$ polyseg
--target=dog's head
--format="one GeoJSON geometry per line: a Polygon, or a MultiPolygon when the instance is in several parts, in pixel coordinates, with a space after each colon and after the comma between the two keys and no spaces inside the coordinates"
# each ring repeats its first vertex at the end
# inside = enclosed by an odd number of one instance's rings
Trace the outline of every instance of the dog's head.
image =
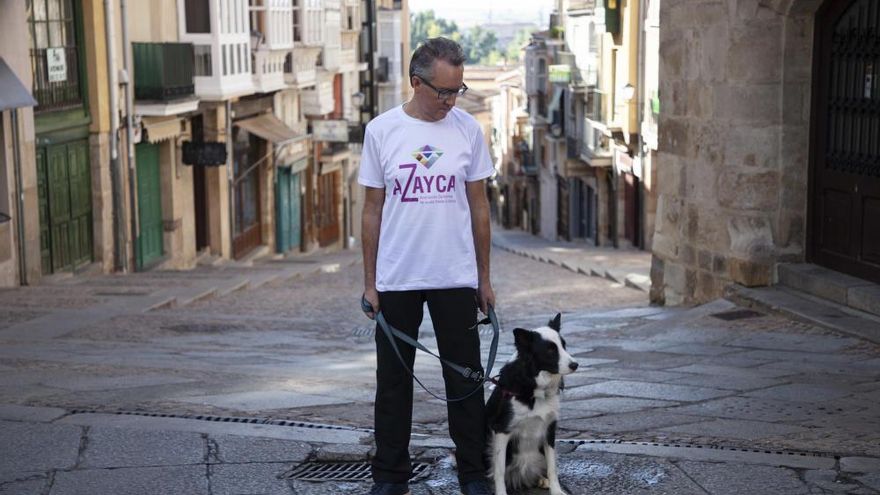
{"type": "Polygon", "coordinates": [[[545,371],[552,374],[568,375],[578,369],[578,364],[566,350],[566,344],[560,333],[561,327],[561,315],[557,314],[546,326],[531,330],[517,328],[513,330],[517,355],[531,360],[536,366],[539,371],[545,371]]]}

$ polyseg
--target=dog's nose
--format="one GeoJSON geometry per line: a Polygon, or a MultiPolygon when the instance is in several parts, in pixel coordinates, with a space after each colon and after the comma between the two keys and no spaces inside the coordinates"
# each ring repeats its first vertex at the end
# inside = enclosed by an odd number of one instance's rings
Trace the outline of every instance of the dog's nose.
{"type": "Polygon", "coordinates": [[[572,362],[568,365],[572,372],[573,371],[577,370],[578,366],[579,366],[577,362],[572,362]]]}

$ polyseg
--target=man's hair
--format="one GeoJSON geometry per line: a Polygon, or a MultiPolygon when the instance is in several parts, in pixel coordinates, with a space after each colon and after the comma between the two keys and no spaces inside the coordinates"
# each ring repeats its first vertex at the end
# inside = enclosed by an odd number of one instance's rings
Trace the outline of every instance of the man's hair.
{"type": "Polygon", "coordinates": [[[435,60],[442,60],[456,67],[463,65],[466,60],[464,53],[460,45],[456,42],[450,39],[442,37],[428,39],[421,43],[412,55],[409,72],[410,78],[410,83],[412,83],[412,77],[417,76],[424,80],[429,80],[433,77],[432,68],[435,60]]]}

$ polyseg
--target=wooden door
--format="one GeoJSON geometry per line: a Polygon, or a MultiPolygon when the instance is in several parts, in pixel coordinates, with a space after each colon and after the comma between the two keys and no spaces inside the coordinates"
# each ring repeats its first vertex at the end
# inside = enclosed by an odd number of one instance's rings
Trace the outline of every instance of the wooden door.
{"type": "Polygon", "coordinates": [[[137,269],[142,269],[161,259],[163,255],[163,229],[161,199],[161,188],[159,164],[159,145],[143,143],[136,146],[137,193],[139,227],[138,244],[137,269]]]}
{"type": "Polygon", "coordinates": [[[91,174],[87,140],[38,148],[36,153],[38,197],[40,222],[42,272],[48,274],[63,271],[70,271],[84,264],[91,262],[93,249],[91,198],[91,174]]]}
{"type": "Polygon", "coordinates": [[[880,38],[880,3],[875,0],[827,0],[817,14],[815,59],[814,63],[813,142],[811,157],[810,244],[809,254],[811,261],[823,266],[880,283],[880,80],[880,52],[872,41],[880,38]]]}
{"type": "Polygon", "coordinates": [[[258,161],[265,155],[261,151],[263,147],[260,139],[235,126],[233,133],[234,137],[233,151],[235,176],[234,180],[235,226],[233,241],[233,254],[234,258],[240,258],[262,244],[262,232],[260,198],[259,170],[261,166],[258,161]]]}
{"type": "Polygon", "coordinates": [[[319,245],[323,247],[334,243],[339,240],[340,234],[338,214],[341,201],[339,192],[339,188],[341,183],[341,171],[337,170],[320,176],[318,180],[318,206],[317,217],[318,237],[319,245]]]}
{"type": "Polygon", "coordinates": [[[290,230],[291,226],[290,219],[290,168],[277,168],[276,197],[276,252],[283,253],[290,249],[290,230]]]}

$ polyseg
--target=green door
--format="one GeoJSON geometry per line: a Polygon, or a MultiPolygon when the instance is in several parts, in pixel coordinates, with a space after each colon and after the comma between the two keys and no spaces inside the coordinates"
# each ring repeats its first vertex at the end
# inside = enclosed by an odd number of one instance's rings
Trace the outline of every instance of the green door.
{"type": "Polygon", "coordinates": [[[289,215],[290,209],[289,204],[290,172],[290,168],[277,168],[278,177],[276,188],[276,224],[277,252],[284,253],[290,249],[290,220],[289,215]]]}
{"type": "Polygon", "coordinates": [[[290,223],[291,227],[290,240],[290,249],[298,250],[301,242],[301,196],[300,192],[301,184],[301,173],[291,174],[289,191],[290,197],[290,223]]]}
{"type": "Polygon", "coordinates": [[[276,192],[276,222],[277,252],[282,253],[294,249],[298,249],[300,245],[300,173],[292,174],[290,168],[279,168],[276,192]]]}
{"type": "Polygon", "coordinates": [[[139,270],[160,259],[163,254],[163,233],[160,186],[159,157],[159,149],[158,145],[144,143],[136,145],[136,160],[139,228],[137,266],[139,270]]]}
{"type": "Polygon", "coordinates": [[[71,143],[40,147],[36,151],[38,196],[40,221],[42,270],[45,275],[61,271],[70,271],[92,260],[93,245],[89,154],[87,141],[76,141],[71,143]]]}

